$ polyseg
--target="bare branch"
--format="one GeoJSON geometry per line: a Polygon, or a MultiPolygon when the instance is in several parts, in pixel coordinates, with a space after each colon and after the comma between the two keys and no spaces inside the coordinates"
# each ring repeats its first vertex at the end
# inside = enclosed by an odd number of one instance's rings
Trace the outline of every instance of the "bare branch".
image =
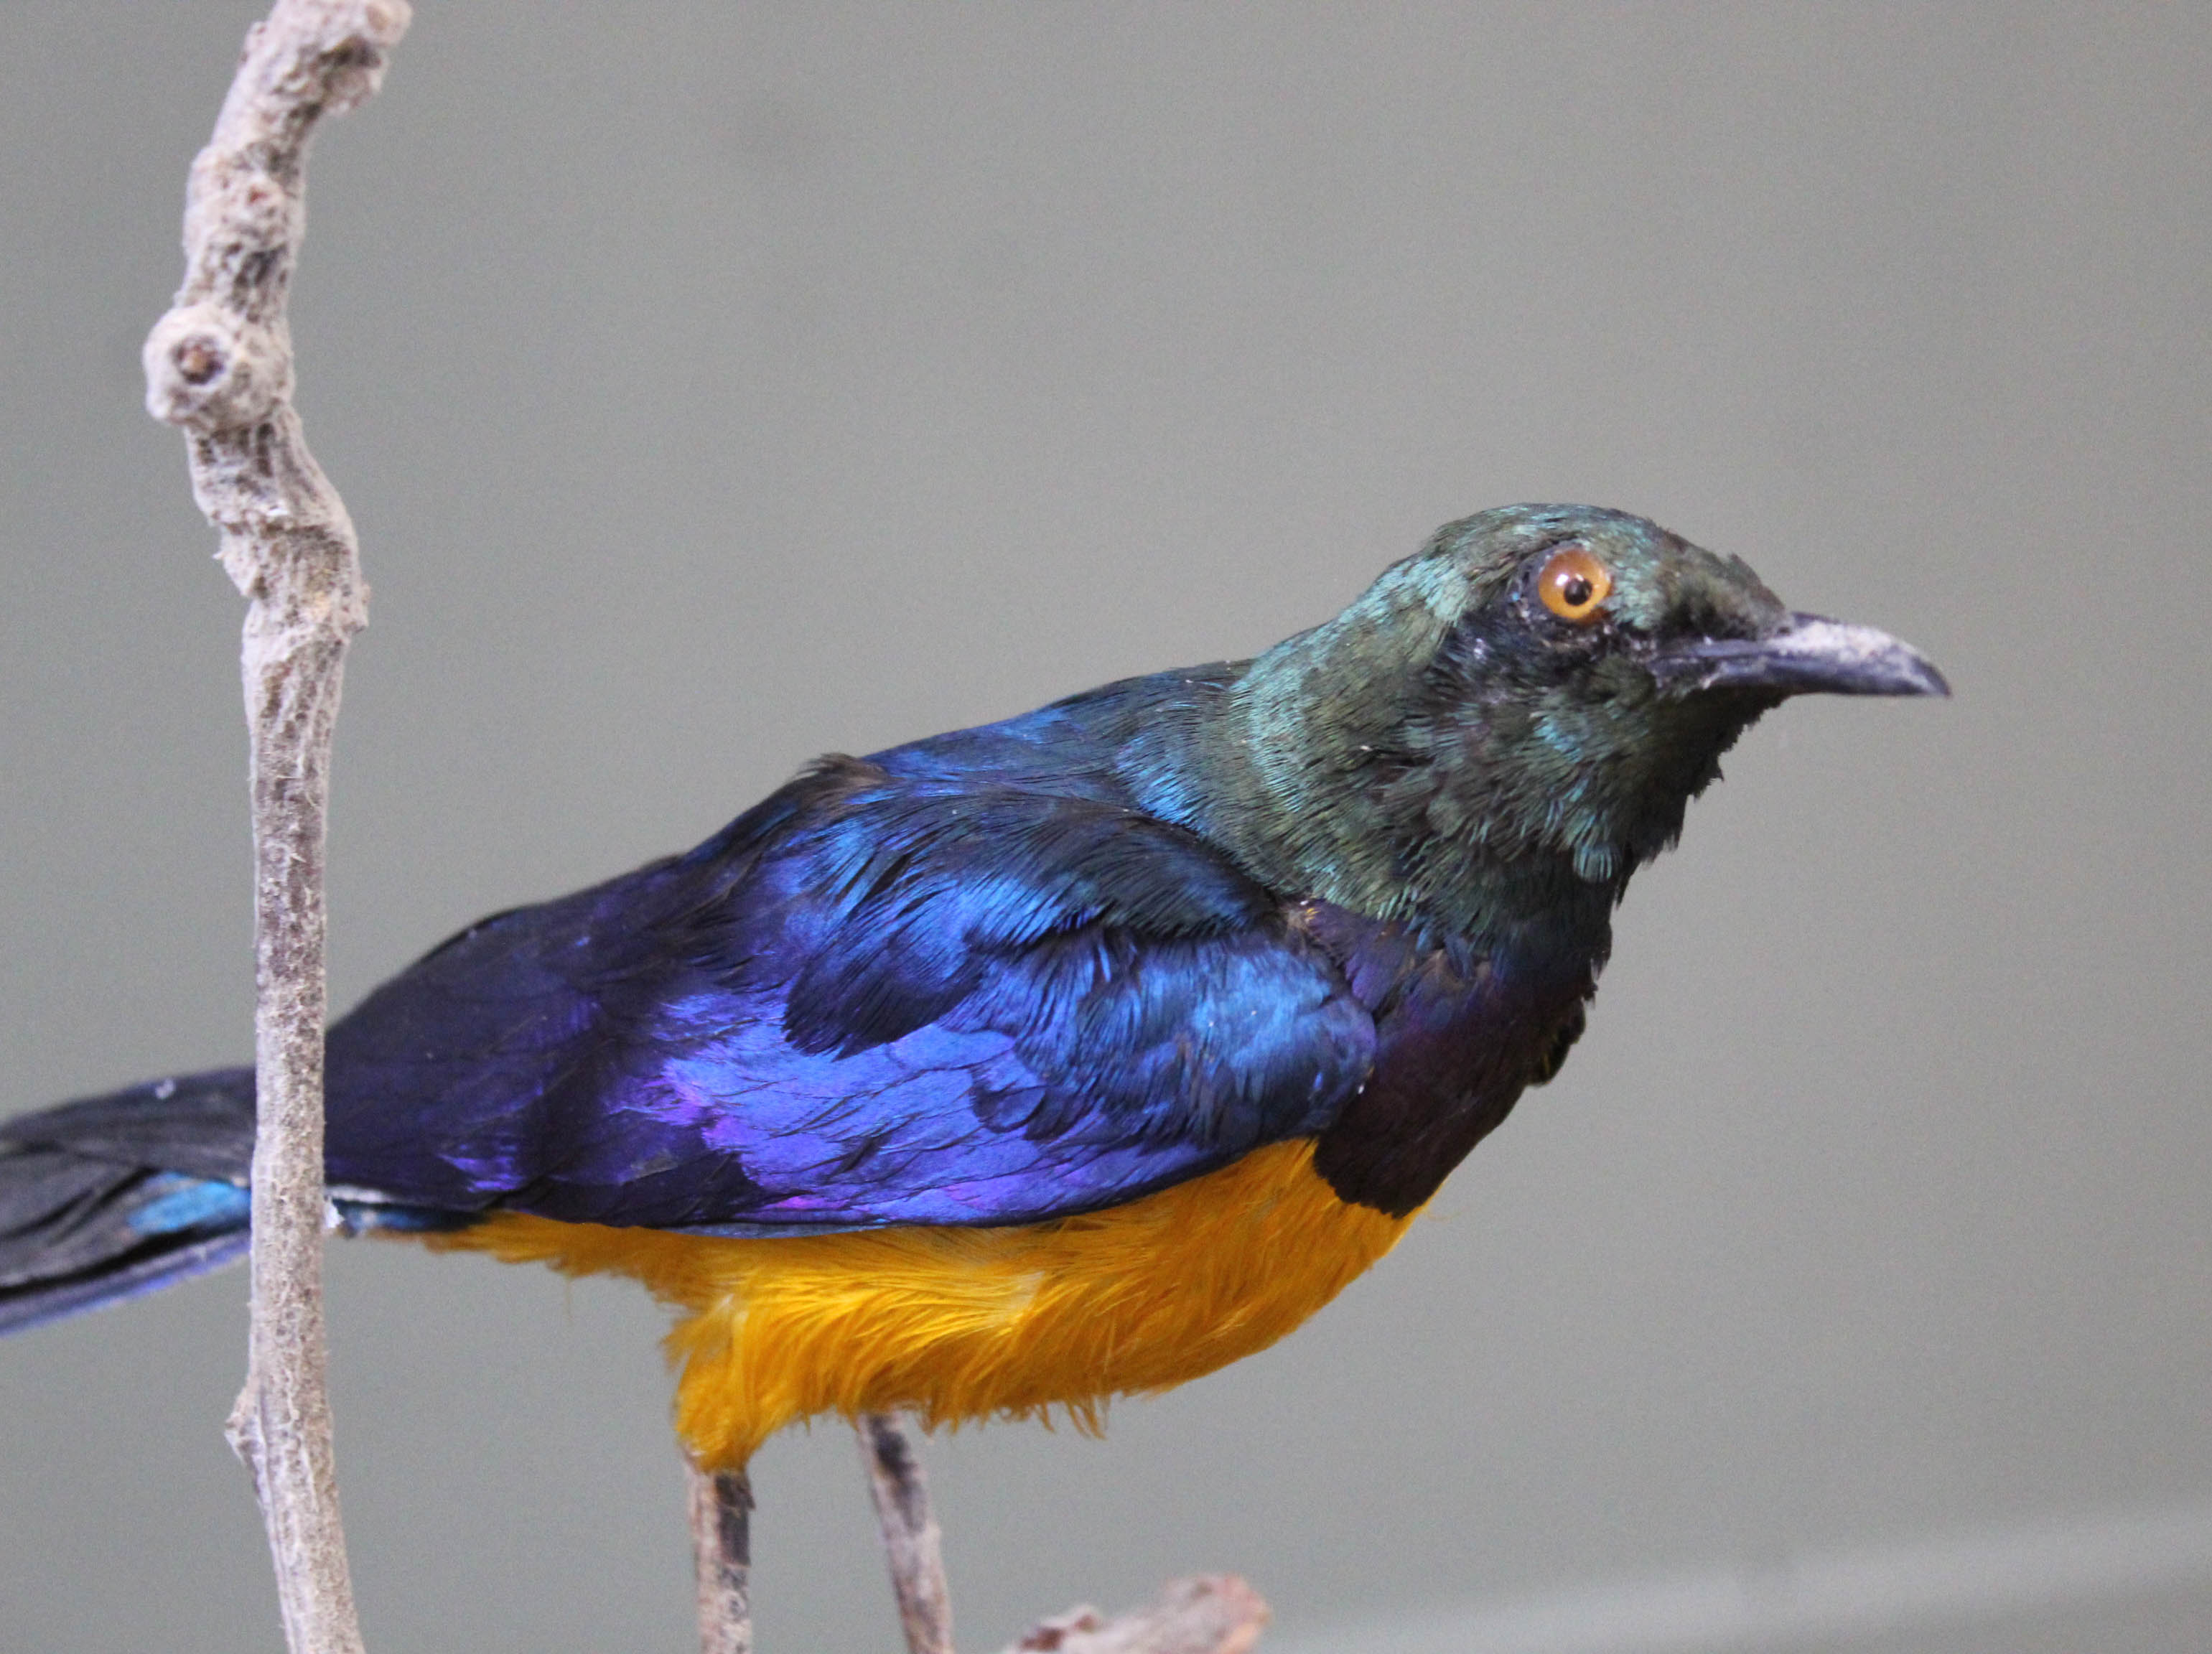
{"type": "Polygon", "coordinates": [[[750,1521],[754,1505],[748,1475],[744,1471],[707,1472],[687,1456],[697,1594],[697,1611],[702,1654],[752,1654],[753,1640],[750,1608],[750,1521]]]}
{"type": "Polygon", "coordinates": [[[374,95],[388,52],[410,21],[407,0],[283,0],[252,31],[210,142],[192,164],[185,220],[185,282],[145,344],[149,411],[185,429],[195,499],[221,533],[219,558],[249,603],[241,666],[251,739],[257,942],[257,1136],[252,1171],[252,1326],[247,1378],[230,1420],[230,1438],[251,1471],[270,1535],[288,1644],[295,1654],[359,1654],[361,1647],[339,1517],[326,1389],[321,1277],[323,1214],[324,850],[329,758],[346,643],[367,617],[354,529],[342,502],[309,452],[290,401],[295,374],[285,301],[302,234],[305,149],[317,121],[374,95]]]}
{"type": "Polygon", "coordinates": [[[932,1511],[924,1473],[908,1438],[892,1414],[872,1413],[860,1415],[856,1423],[909,1654],[953,1654],[951,1607],[941,1555],[940,1530],[932,1511]]]}
{"type": "Polygon", "coordinates": [[[1271,1616],[1264,1601],[1242,1579],[1233,1576],[1202,1576],[1171,1582],[1154,1605],[1106,1621],[1097,1610],[1084,1606],[1042,1622],[1009,1649],[1006,1654],[1250,1654],[1271,1616]]]}

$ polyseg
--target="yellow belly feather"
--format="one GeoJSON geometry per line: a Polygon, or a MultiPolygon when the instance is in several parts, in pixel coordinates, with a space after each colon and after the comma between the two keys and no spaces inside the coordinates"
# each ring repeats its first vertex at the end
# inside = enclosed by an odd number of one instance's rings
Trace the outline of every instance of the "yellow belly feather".
{"type": "Polygon", "coordinates": [[[1094,1429],[1110,1396],[1166,1389],[1266,1347],[1297,1327],[1392,1247],[1410,1221],[1342,1201],[1313,1170],[1311,1142],[1270,1145],[1219,1171],[1117,1207],[1027,1226],[974,1229],[911,1227],[769,1239],[701,1237],[503,1214],[432,1243],[550,1265],[566,1273],[631,1275],[683,1313],[665,1347],[681,1369],[675,1422],[690,1450],[708,1469],[738,1469],[778,1428],[817,1414],[913,1408],[932,1425],[1066,1408],[1080,1427],[1094,1429]]]}

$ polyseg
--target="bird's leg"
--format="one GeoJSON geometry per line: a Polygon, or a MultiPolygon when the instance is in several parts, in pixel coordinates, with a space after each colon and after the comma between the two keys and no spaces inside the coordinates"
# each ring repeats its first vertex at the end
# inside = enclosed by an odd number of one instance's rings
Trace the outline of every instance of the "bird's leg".
{"type": "Polygon", "coordinates": [[[705,1470],[686,1455],[696,1578],[698,1618],[702,1654],[751,1654],[753,1641],[750,1609],[750,1517],[754,1505],[749,1477],[744,1470],[711,1472],[705,1470]]]}
{"type": "Polygon", "coordinates": [[[909,1654],[953,1654],[950,1601],[940,1549],[940,1530],[932,1513],[925,1476],[908,1436],[890,1414],[870,1413],[860,1415],[855,1423],[876,1507],[909,1654]]]}

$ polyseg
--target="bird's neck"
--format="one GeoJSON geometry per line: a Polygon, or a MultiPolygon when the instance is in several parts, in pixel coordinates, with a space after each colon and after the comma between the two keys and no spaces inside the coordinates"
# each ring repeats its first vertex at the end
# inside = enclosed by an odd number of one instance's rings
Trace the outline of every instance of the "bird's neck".
{"type": "Polygon", "coordinates": [[[1209,787],[1201,826],[1272,886],[1463,939],[1485,952],[1601,961],[1609,942],[1610,915],[1635,867],[1674,838],[1687,800],[1712,764],[1703,751],[1662,777],[1644,773],[1645,754],[1604,751],[1605,728],[1534,730],[1523,708],[1456,703],[1409,713],[1402,696],[1410,662],[1432,655],[1437,642],[1396,615],[1389,626],[1360,625],[1357,611],[1254,660],[1224,685],[1213,715],[1188,736],[1209,787]],[[1539,743],[1555,758],[1563,739],[1580,745],[1575,769],[1548,774],[1527,749],[1539,743]]]}

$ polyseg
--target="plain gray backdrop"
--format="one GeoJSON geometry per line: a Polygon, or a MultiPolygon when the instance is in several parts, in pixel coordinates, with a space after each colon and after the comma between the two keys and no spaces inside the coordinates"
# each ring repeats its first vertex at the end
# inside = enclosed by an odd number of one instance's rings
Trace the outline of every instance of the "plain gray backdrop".
{"type": "MultiPolygon", "coordinates": [[[[333,1002],[341,1007],[461,923],[695,842],[819,751],[865,751],[1138,672],[1249,654],[1327,615],[1444,519],[1519,499],[1616,504],[1750,561],[1790,602],[1899,631],[1950,672],[1954,702],[1797,703],[1754,733],[1627,903],[1590,1031],[1564,1073],[1474,1156],[1395,1256],[1283,1346],[1166,1398],[1119,1406],[1107,1438],[994,1426],[931,1444],[964,1643],[981,1650],[1076,1599],[1127,1603],[1194,1566],[1245,1572],[1276,1603],[1285,1645],[1528,1592],[2212,1499],[2212,1116],[2208,1104],[2208,548],[2212,548],[2212,9],[2177,4],[430,4],[374,102],[319,139],[295,319],[308,437],[358,520],[374,596],[340,721],[331,860],[333,1002]]],[[[0,1111],[250,1054],[250,938],[235,599],[188,496],[179,439],[142,413],[137,344],[178,278],[180,192],[255,4],[9,3],[0,9],[0,1111]]],[[[331,1303],[343,1501],[370,1646],[380,1651],[684,1649],[689,1565],[656,1310],[635,1290],[366,1242],[331,1249],[331,1303]]],[[[237,1273],[0,1344],[0,1649],[277,1649],[258,1517],[219,1429],[242,1369],[244,1280],[237,1273]]],[[[896,1637],[848,1432],[782,1438],[759,1463],[757,1601],[764,1651],[890,1649],[896,1637]]],[[[1821,1643],[1850,1650],[2201,1650],[2212,1585],[2172,1578],[2057,1609],[1821,1643]]]]}

